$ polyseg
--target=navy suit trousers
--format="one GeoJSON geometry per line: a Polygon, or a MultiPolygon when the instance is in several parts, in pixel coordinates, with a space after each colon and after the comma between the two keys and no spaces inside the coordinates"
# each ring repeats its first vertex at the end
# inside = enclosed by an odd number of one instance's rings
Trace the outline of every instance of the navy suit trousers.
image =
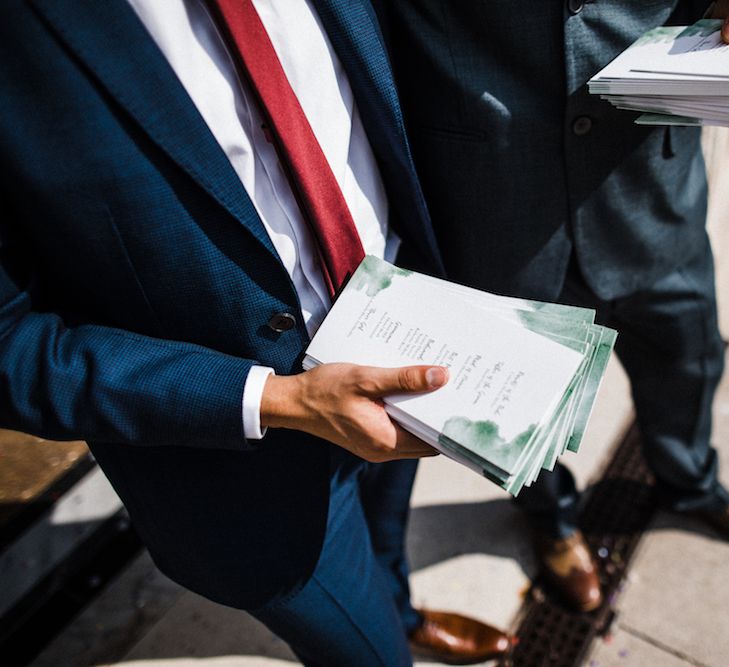
{"type": "Polygon", "coordinates": [[[417,463],[409,460],[378,464],[369,464],[332,445],[331,450],[331,492],[326,537],[319,561],[311,578],[300,591],[285,599],[251,612],[257,618],[284,639],[306,667],[400,667],[412,664],[406,635],[418,625],[420,618],[409,602],[408,571],[404,555],[404,543],[409,500],[417,463]]]}

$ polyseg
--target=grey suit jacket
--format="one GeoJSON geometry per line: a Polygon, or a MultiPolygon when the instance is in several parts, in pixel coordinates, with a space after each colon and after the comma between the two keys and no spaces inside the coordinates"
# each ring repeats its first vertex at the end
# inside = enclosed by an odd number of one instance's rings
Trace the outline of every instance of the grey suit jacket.
{"type": "Polygon", "coordinates": [[[583,3],[554,0],[399,0],[382,4],[383,19],[415,158],[450,278],[493,291],[545,299],[558,297],[573,248],[589,286],[602,298],[613,299],[645,288],[696,252],[704,242],[706,183],[697,128],[648,128],[634,125],[635,114],[614,109],[610,104],[587,93],[586,81],[649,28],[665,23],[692,22],[706,10],[707,0],[601,0],[586,3],[578,13],[570,11],[583,3]]]}

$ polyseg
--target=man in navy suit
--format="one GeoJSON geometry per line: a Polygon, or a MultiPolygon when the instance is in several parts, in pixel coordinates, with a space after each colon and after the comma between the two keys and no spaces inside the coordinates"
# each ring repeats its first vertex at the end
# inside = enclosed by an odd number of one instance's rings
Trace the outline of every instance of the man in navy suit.
{"type": "Polygon", "coordinates": [[[439,275],[442,266],[409,153],[391,74],[369,2],[318,0],[284,7],[284,3],[127,0],[14,0],[3,4],[0,40],[3,111],[0,121],[0,162],[3,216],[0,220],[0,425],[55,439],[86,439],[160,568],[183,585],[221,603],[248,610],[284,638],[306,665],[409,665],[408,642],[440,659],[476,662],[505,651],[509,642],[503,634],[464,616],[412,609],[402,544],[416,458],[434,453],[429,447],[391,423],[379,399],[387,393],[435,390],[448,379],[439,367],[380,369],[335,364],[300,374],[301,353],[328,308],[330,295],[317,249],[322,233],[309,226],[300,186],[280,159],[284,145],[253,70],[243,71],[229,36],[242,29],[220,20],[226,8],[245,6],[260,22],[270,58],[272,49],[330,175],[325,190],[345,202],[364,250],[393,258],[401,242],[398,261],[439,275]]]}

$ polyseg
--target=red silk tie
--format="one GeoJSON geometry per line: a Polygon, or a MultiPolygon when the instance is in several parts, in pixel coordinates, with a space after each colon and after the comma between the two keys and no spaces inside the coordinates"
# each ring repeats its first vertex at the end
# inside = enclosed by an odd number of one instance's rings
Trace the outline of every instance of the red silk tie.
{"type": "Polygon", "coordinates": [[[329,293],[333,296],[364,257],[364,250],[349,209],[335,177],[288,80],[264,26],[251,0],[208,0],[217,16],[230,50],[258,99],[260,110],[265,120],[301,211],[308,223],[319,249],[322,269],[329,293]]]}

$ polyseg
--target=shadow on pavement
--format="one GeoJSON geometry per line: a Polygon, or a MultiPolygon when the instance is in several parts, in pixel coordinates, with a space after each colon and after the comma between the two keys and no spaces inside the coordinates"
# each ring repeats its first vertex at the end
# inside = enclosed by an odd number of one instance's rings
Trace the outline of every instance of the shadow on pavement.
{"type": "Polygon", "coordinates": [[[528,525],[524,516],[508,498],[488,501],[445,504],[416,507],[411,510],[408,552],[411,571],[417,571],[464,554],[483,554],[515,560],[526,574],[532,576],[535,568],[528,525]]]}

